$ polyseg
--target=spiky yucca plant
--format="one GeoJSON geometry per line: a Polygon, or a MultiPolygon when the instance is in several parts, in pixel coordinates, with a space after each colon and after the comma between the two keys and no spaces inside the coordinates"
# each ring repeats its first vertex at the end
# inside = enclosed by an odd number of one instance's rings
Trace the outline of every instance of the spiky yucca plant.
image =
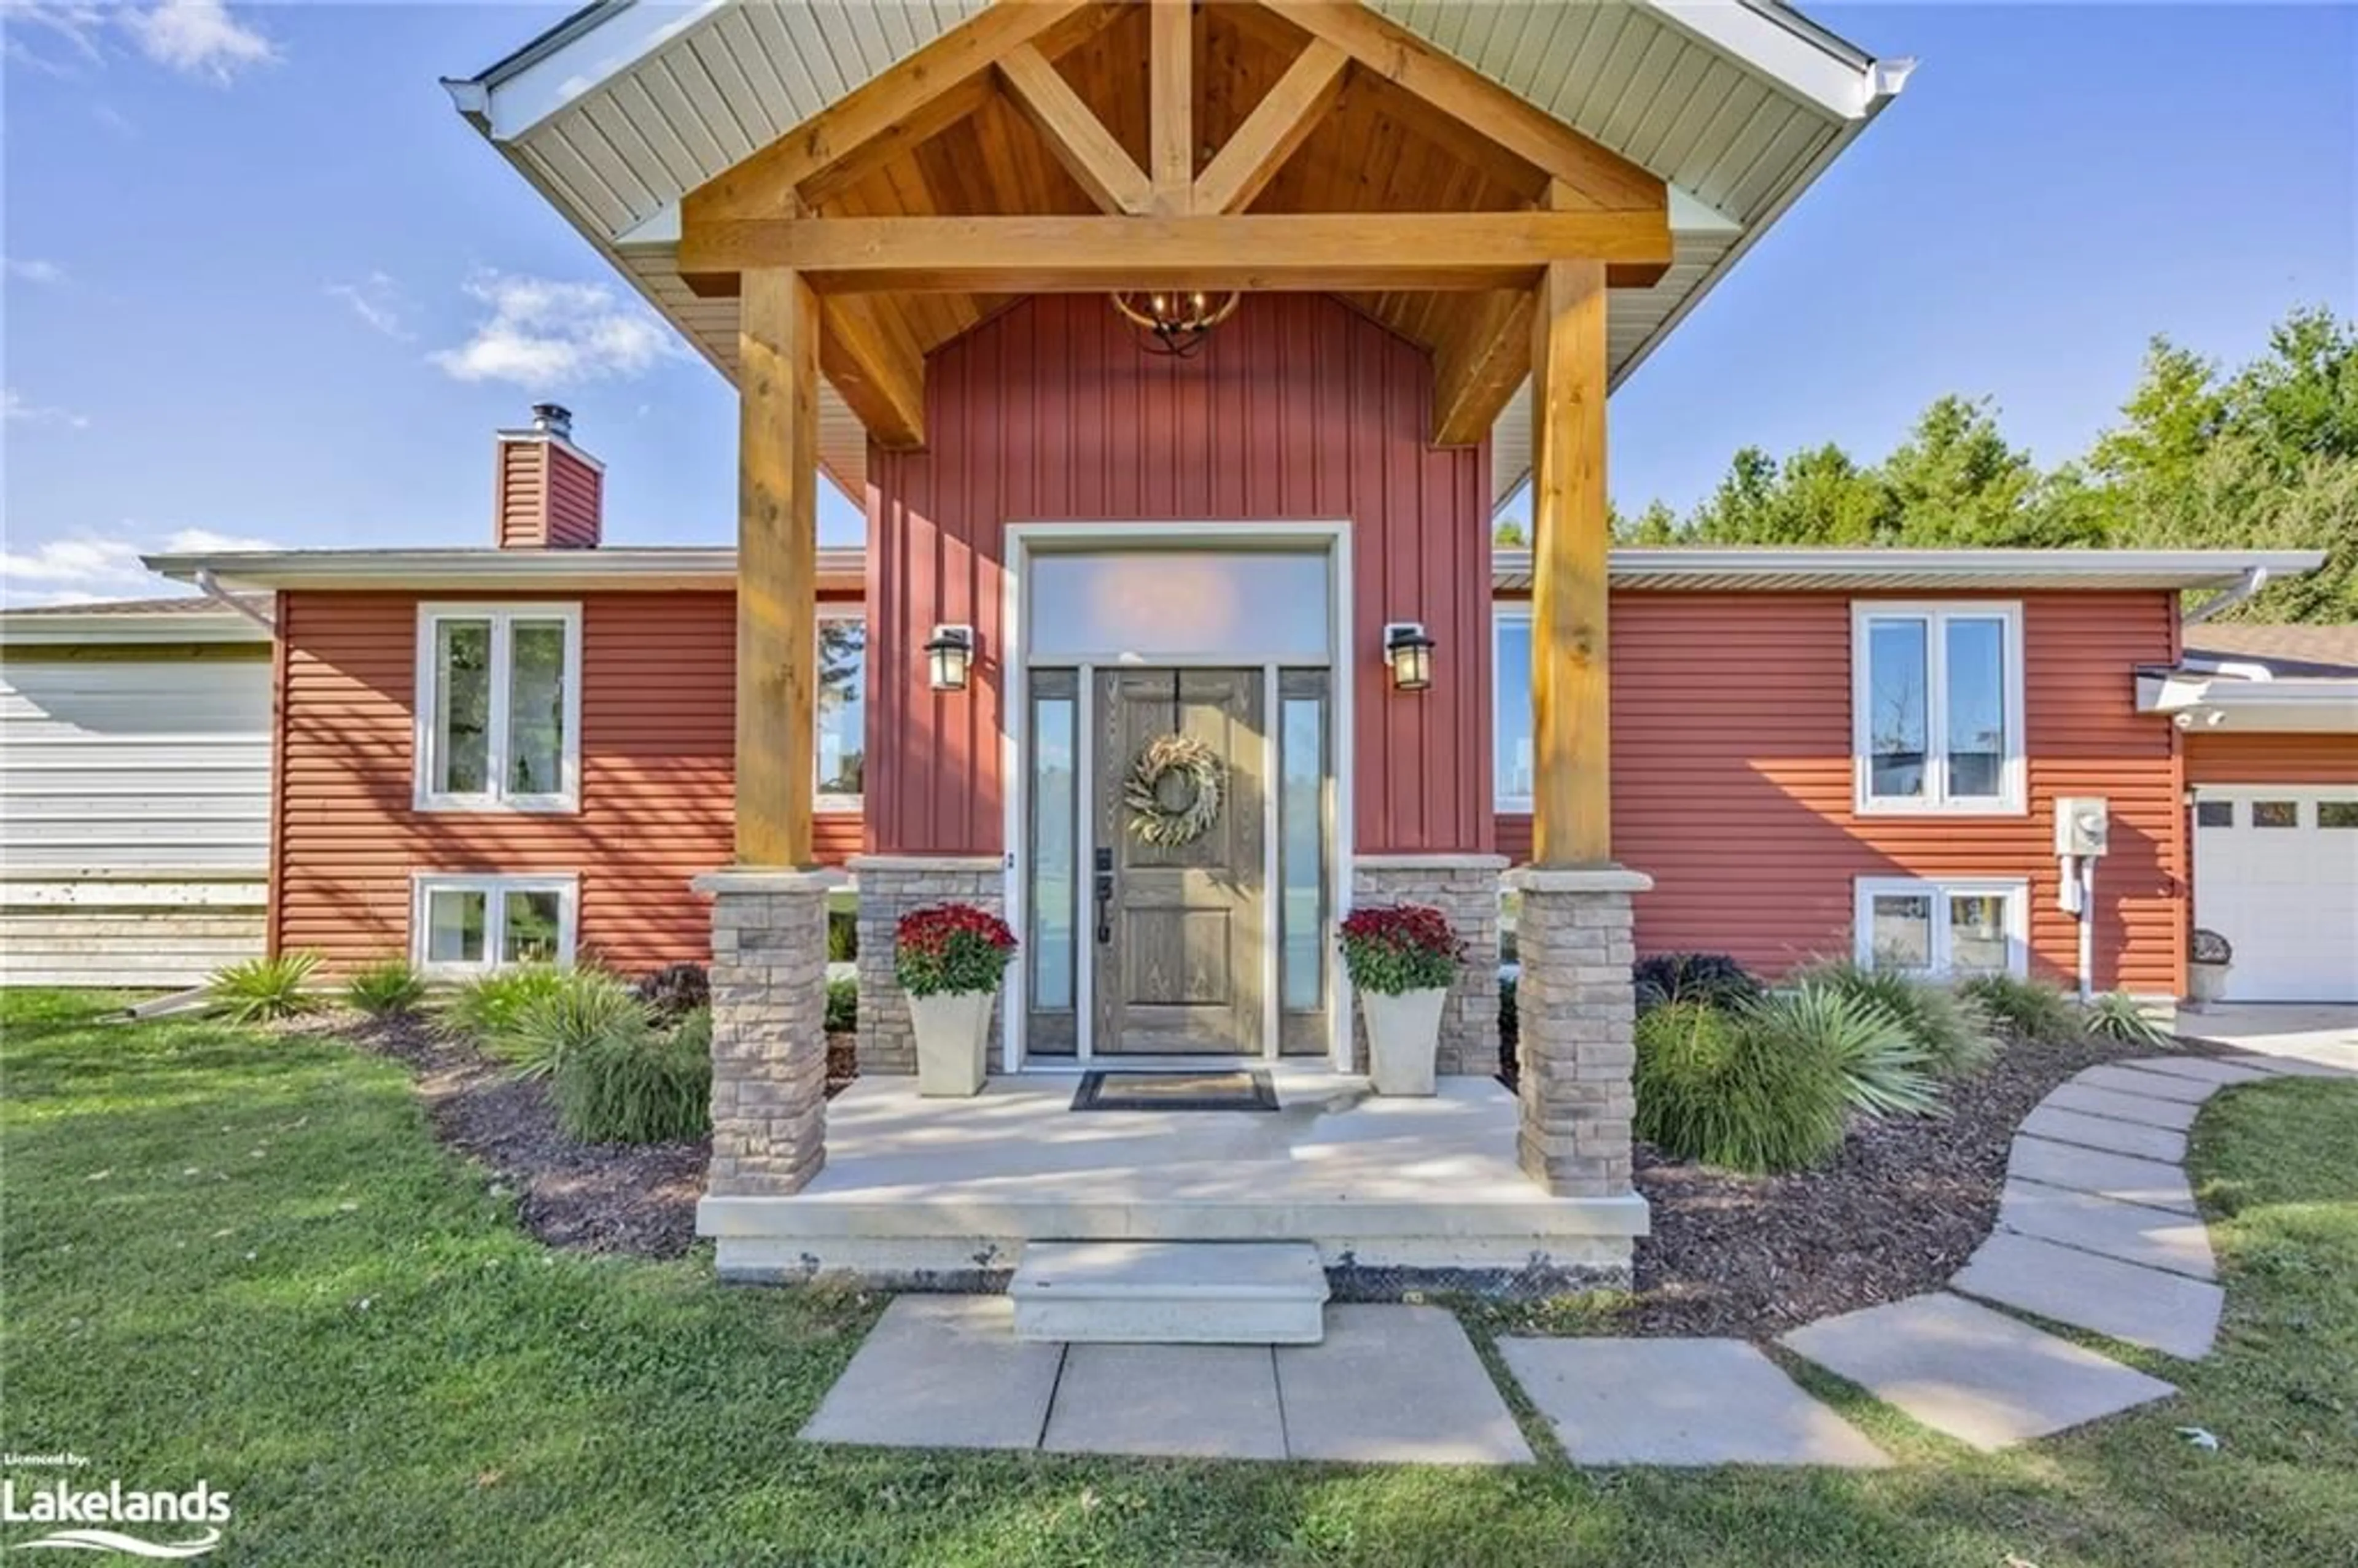
{"type": "Polygon", "coordinates": [[[242,1024],[287,1019],[312,1010],[318,1002],[306,989],[321,961],[319,954],[305,949],[237,962],[217,971],[209,979],[205,989],[211,1012],[230,1022],[242,1024]]]}
{"type": "Polygon", "coordinates": [[[1959,988],[2000,1028],[2017,1040],[2062,1044],[2080,1038],[2086,1023],[2074,1003],[2061,989],[2045,982],[2002,974],[1977,976],[1959,988]]]}
{"type": "Polygon", "coordinates": [[[355,973],[345,984],[344,1000],[356,1010],[373,1018],[384,1019],[406,1016],[416,1011],[428,991],[427,979],[406,959],[394,957],[371,965],[355,973]]]}
{"type": "Polygon", "coordinates": [[[2169,1044],[2172,1036],[2147,1015],[2139,1002],[2126,993],[2116,991],[2094,996],[2081,1011],[2086,1033],[2099,1037],[2137,1044],[2159,1046],[2169,1044]]]}
{"type": "Polygon", "coordinates": [[[1941,1085],[1932,1070],[1932,1056],[1894,1013],[1875,1000],[1819,982],[1809,982],[1770,994],[1739,1011],[1739,1028],[1766,1037],[1763,1049],[1829,1054],[1838,1065],[1850,1107],[1869,1115],[1931,1116],[1942,1113],[1941,1085]]]}
{"type": "Polygon", "coordinates": [[[1942,983],[1893,969],[1872,969],[1851,960],[1814,964],[1795,976],[1797,982],[1824,984],[1849,995],[1877,1003],[1898,1020],[1927,1054],[1927,1066],[1937,1077],[1952,1080],[1974,1076],[1991,1065],[2000,1046],[1990,1020],[1970,998],[1942,983]]]}

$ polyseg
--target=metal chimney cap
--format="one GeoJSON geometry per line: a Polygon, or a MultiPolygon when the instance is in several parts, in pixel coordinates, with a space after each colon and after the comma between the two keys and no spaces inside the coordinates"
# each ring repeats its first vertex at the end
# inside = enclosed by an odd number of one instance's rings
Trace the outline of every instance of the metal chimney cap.
{"type": "Polygon", "coordinates": [[[553,403],[541,403],[531,406],[535,429],[557,438],[570,439],[572,413],[563,406],[553,403]]]}

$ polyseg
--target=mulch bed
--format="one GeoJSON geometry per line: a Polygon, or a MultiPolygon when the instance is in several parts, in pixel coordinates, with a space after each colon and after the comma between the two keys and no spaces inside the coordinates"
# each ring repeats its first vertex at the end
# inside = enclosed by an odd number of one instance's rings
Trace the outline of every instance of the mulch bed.
{"type": "MultiPolygon", "coordinates": [[[[1806,1322],[1942,1288],[1992,1230],[1999,1204],[2011,1140],[2020,1120],[2050,1091],[2087,1065],[2162,1053],[2147,1047],[2102,1039],[2064,1044],[2025,1043],[2010,1045],[1982,1077],[1951,1087],[1947,1118],[1857,1120],[1834,1161],[1821,1170],[1784,1176],[1751,1178],[1663,1158],[1641,1142],[1636,1152],[1635,1184],[1652,1207],[1652,1233],[1635,1247],[1636,1300],[1613,1325],[1619,1331],[1664,1336],[1728,1336],[1764,1340],[1806,1322]]],[[[2209,1045],[2180,1041],[2174,1054],[2214,1054],[2209,1045]]]]}

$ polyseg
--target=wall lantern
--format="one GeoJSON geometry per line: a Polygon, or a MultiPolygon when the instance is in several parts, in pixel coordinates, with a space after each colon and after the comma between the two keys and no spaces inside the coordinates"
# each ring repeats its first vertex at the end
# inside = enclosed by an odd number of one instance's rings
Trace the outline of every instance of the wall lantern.
{"type": "Polygon", "coordinates": [[[967,689],[976,639],[971,625],[936,625],[930,639],[923,645],[928,665],[930,687],[936,691],[962,691],[967,689]]]}
{"type": "Polygon", "coordinates": [[[1421,622],[1391,622],[1384,627],[1384,654],[1390,669],[1394,688],[1405,692],[1421,692],[1431,688],[1433,675],[1433,651],[1436,644],[1421,622]]]}

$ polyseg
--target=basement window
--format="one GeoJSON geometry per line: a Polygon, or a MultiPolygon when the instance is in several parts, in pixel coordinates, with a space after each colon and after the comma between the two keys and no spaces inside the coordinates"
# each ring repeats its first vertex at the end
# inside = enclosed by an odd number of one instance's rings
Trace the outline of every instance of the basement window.
{"type": "Polygon", "coordinates": [[[1909,604],[1855,603],[1853,616],[1853,706],[1855,810],[1863,814],[1910,813],[2018,815],[2026,812],[2021,607],[2012,603],[1909,604]]]}
{"type": "Polygon", "coordinates": [[[580,712],[581,616],[579,604],[424,604],[418,610],[416,737],[417,809],[568,812],[578,810],[580,712]]]}
{"type": "Polygon", "coordinates": [[[1867,878],[1855,881],[1855,957],[1863,967],[1946,978],[1996,973],[2025,975],[2028,968],[2027,882],[2009,879],[1952,879],[1929,880],[1867,878]]]}
{"type": "Polygon", "coordinates": [[[573,875],[465,875],[431,873],[414,878],[412,957],[419,968],[440,973],[480,971],[528,963],[570,964],[574,957],[579,880],[573,875]]]}

